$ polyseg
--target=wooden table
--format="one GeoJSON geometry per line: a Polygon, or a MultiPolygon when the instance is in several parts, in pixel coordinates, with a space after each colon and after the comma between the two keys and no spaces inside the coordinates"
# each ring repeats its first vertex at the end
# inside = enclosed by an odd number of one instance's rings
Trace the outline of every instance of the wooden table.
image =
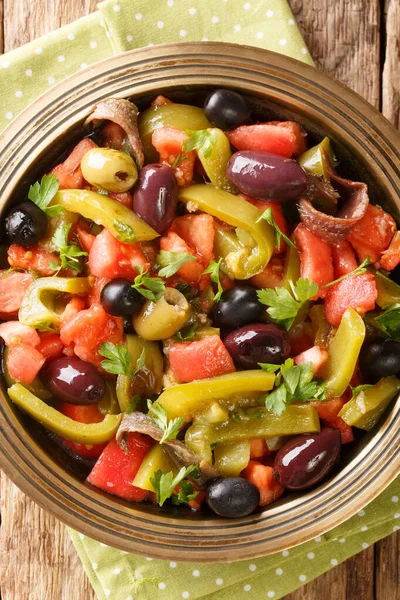
{"type": "MultiPolygon", "coordinates": [[[[400,0],[290,0],[292,9],[307,43],[318,66],[358,92],[384,113],[396,126],[400,128],[400,0]]],[[[63,525],[26,498],[4,475],[0,475],[1,517],[0,560],[0,596],[2,600],[96,600],[93,591],[63,525]]],[[[397,533],[371,547],[285,598],[286,600],[400,600],[400,535],[397,533]]],[[[35,0],[0,0],[0,17],[2,21],[0,32],[0,51],[8,51],[96,9],[96,0],[35,0]]]]}

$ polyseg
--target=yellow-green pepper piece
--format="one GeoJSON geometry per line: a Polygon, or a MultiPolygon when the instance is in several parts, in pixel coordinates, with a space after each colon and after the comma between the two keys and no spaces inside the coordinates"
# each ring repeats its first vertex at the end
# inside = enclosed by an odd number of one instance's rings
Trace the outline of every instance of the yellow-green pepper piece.
{"type": "Polygon", "coordinates": [[[376,300],[376,304],[383,309],[391,305],[400,303],[400,286],[382,273],[378,271],[374,271],[373,269],[368,269],[374,274],[378,295],[376,300]]]}
{"type": "Polygon", "coordinates": [[[240,475],[241,471],[247,467],[250,460],[250,440],[246,439],[241,441],[223,443],[219,444],[215,447],[214,454],[215,461],[214,464],[215,468],[225,477],[235,477],[240,475]]]}
{"type": "Polygon", "coordinates": [[[59,204],[69,211],[78,213],[84,217],[93,221],[98,225],[101,225],[108,229],[115,238],[124,243],[133,243],[139,241],[146,241],[154,239],[160,235],[153,229],[134,212],[117,201],[105,195],[93,191],[73,189],[59,190],[52,200],[51,204],[59,204]]]}
{"type": "Polygon", "coordinates": [[[337,163],[332,150],[329,137],[325,137],[320,143],[306,151],[298,157],[297,161],[303,169],[317,175],[323,175],[328,181],[330,180],[329,171],[329,163],[333,166],[337,164],[337,163]]]}
{"type": "MultiPolygon", "coordinates": [[[[43,400],[48,400],[52,398],[52,394],[48,391],[37,376],[31,384],[24,384],[24,388],[25,387],[33,394],[37,396],[43,400]]],[[[9,348],[6,347],[4,351],[4,356],[3,360],[4,368],[4,376],[7,388],[11,387],[14,384],[18,382],[11,377],[7,367],[7,363],[9,352],[9,348]]]]}
{"type": "Polygon", "coordinates": [[[158,162],[159,159],[158,154],[152,144],[152,135],[155,130],[163,126],[173,127],[180,130],[198,130],[210,128],[212,126],[205,116],[203,109],[194,106],[176,103],[171,103],[159,106],[151,106],[139,115],[138,120],[138,126],[145,156],[147,162],[158,162]]]}
{"type": "Polygon", "coordinates": [[[312,330],[313,335],[315,340],[315,345],[319,346],[327,351],[331,335],[332,327],[326,318],[325,313],[324,306],[320,304],[314,304],[309,311],[309,315],[311,320],[312,330]]]}
{"type": "Polygon", "coordinates": [[[248,370],[246,371],[236,372],[184,384],[177,385],[167,389],[161,394],[157,400],[166,410],[169,418],[183,417],[186,421],[192,419],[194,414],[200,410],[205,409],[213,400],[228,398],[236,394],[241,394],[245,395],[254,391],[262,392],[271,390],[274,384],[275,378],[274,374],[265,372],[258,370],[248,370]]]}
{"type": "Polygon", "coordinates": [[[72,225],[77,222],[79,218],[79,214],[75,213],[65,210],[63,210],[60,214],[54,217],[48,219],[48,225],[46,233],[46,236],[39,241],[38,245],[42,248],[49,252],[59,251],[59,247],[53,242],[53,236],[58,227],[62,227],[64,228],[72,225]]]}
{"type": "Polygon", "coordinates": [[[326,393],[327,399],[337,397],[341,397],[345,390],[349,384],[355,368],[361,347],[365,337],[365,326],[362,318],[354,309],[348,308],[345,312],[335,335],[330,343],[328,351],[328,360],[323,371],[323,376],[326,380],[326,393]]]}
{"type": "Polygon", "coordinates": [[[215,423],[222,422],[228,419],[229,415],[228,408],[221,406],[216,400],[209,405],[205,411],[201,413],[196,416],[196,420],[200,422],[211,423],[215,423]]]}
{"type": "Polygon", "coordinates": [[[232,155],[230,147],[230,142],[222,130],[217,128],[207,129],[210,136],[211,147],[205,154],[203,150],[197,150],[198,157],[211,183],[219,188],[224,189],[228,191],[232,191],[232,186],[226,176],[227,165],[232,155]]]}
{"type": "Polygon", "coordinates": [[[216,260],[222,258],[220,269],[230,277],[233,279],[234,275],[230,271],[225,262],[225,257],[232,253],[240,253],[245,256],[249,256],[251,251],[250,248],[246,248],[239,240],[235,231],[231,230],[228,230],[217,223],[215,223],[214,251],[216,260]]]}
{"type": "Polygon", "coordinates": [[[300,260],[298,251],[296,247],[288,246],[286,252],[284,267],[281,286],[290,291],[292,290],[290,283],[291,281],[294,285],[300,277],[300,260]]]}
{"type": "Polygon", "coordinates": [[[104,415],[109,414],[120,414],[121,410],[117,399],[115,383],[110,381],[106,381],[106,392],[103,398],[99,401],[98,406],[99,411],[104,415]]]}
{"type": "Polygon", "coordinates": [[[195,184],[181,189],[179,196],[180,201],[186,204],[190,202],[197,206],[201,211],[208,213],[231,225],[245,230],[250,233],[256,243],[253,249],[245,248],[232,252],[225,256],[225,263],[235,279],[248,279],[264,270],[272,255],[275,244],[273,228],[264,220],[257,222],[260,216],[260,211],[253,205],[239,197],[211,185],[201,184],[195,184]]]}
{"type": "Polygon", "coordinates": [[[187,431],[185,437],[185,443],[190,450],[191,450],[204,461],[209,464],[212,464],[212,451],[210,443],[208,440],[207,433],[210,426],[209,424],[196,419],[187,431]]]}
{"type": "Polygon", "coordinates": [[[161,470],[165,473],[171,472],[175,475],[178,471],[178,470],[175,464],[169,457],[165,450],[160,444],[156,444],[146,454],[132,483],[134,486],[153,492],[155,491],[151,483],[150,479],[153,478],[156,471],[161,470]]]}
{"type": "Polygon", "coordinates": [[[20,407],[21,409],[47,429],[70,441],[89,445],[105,443],[115,436],[121,420],[121,415],[113,415],[109,414],[105,416],[104,420],[98,423],[86,424],[78,422],[64,415],[54,408],[48,405],[39,398],[33,394],[22,385],[17,383],[8,389],[8,394],[12,401],[20,407]]]}
{"type": "Polygon", "coordinates": [[[19,312],[19,321],[24,324],[39,329],[53,328],[58,330],[61,319],[60,315],[56,310],[56,297],[59,293],[78,294],[84,294],[88,292],[90,288],[88,279],[83,277],[61,278],[63,277],[44,277],[35,280],[28,288],[22,300],[19,312]]]}
{"type": "Polygon", "coordinates": [[[343,407],[339,413],[339,415],[348,425],[369,431],[374,428],[383,413],[391,401],[400,390],[400,380],[394,376],[391,376],[380,379],[376,385],[366,388],[360,391],[348,402],[343,407]]]}

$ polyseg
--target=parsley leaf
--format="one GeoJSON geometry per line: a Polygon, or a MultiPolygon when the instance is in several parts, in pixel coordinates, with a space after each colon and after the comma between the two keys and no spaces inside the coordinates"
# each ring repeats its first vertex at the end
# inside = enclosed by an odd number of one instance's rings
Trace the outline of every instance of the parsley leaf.
{"type": "Polygon", "coordinates": [[[203,271],[202,275],[206,274],[210,274],[211,281],[217,284],[217,292],[214,296],[214,301],[217,302],[219,301],[223,292],[223,288],[220,281],[220,266],[222,261],[221,257],[217,263],[211,260],[208,267],[203,271]]]}
{"type": "Polygon", "coordinates": [[[165,441],[169,439],[176,439],[180,429],[184,423],[184,419],[180,417],[172,420],[168,421],[168,417],[166,409],[162,405],[158,403],[153,403],[149,399],[147,403],[149,411],[148,412],[149,416],[154,420],[163,433],[163,435],[159,443],[161,444],[165,441]]]}
{"type": "Polygon", "coordinates": [[[178,484],[196,470],[195,464],[187,467],[182,467],[176,476],[171,472],[165,473],[161,470],[157,470],[150,479],[153,488],[157,495],[157,501],[160,506],[163,506],[164,502],[170,497],[178,484]]]}
{"type": "Polygon", "coordinates": [[[375,317],[375,320],[382,329],[384,334],[393,339],[400,341],[400,304],[392,304],[387,307],[379,316],[375,317]]]}
{"type": "Polygon", "coordinates": [[[326,288],[336,284],[342,281],[350,276],[357,276],[362,274],[366,272],[367,271],[366,266],[370,264],[371,260],[368,256],[357,268],[350,272],[333,281],[330,282],[323,285],[324,288],[326,288]]]}
{"type": "Polygon", "coordinates": [[[175,337],[180,340],[183,341],[193,340],[195,336],[196,329],[198,328],[198,323],[191,323],[193,324],[187,326],[183,328],[175,334],[175,337]]]}
{"type": "Polygon", "coordinates": [[[129,354],[126,346],[119,344],[114,344],[110,342],[106,342],[101,344],[98,354],[108,359],[101,362],[103,369],[112,374],[131,376],[131,363],[129,354]]]}
{"type": "Polygon", "coordinates": [[[256,223],[264,219],[270,225],[274,228],[275,236],[275,246],[280,249],[280,243],[281,237],[290,247],[297,248],[290,238],[284,234],[277,224],[274,217],[272,209],[269,206],[257,220],[256,223]]]}
{"type": "Polygon", "coordinates": [[[258,364],[264,372],[274,373],[280,370],[280,365],[273,364],[267,363],[258,363],[258,364]]]}
{"type": "Polygon", "coordinates": [[[123,243],[130,243],[134,242],[136,238],[134,231],[131,226],[123,221],[116,219],[113,223],[113,227],[118,233],[117,239],[123,243]]]}
{"type": "Polygon", "coordinates": [[[178,495],[172,493],[171,499],[172,503],[176,505],[183,504],[187,503],[197,497],[199,493],[199,491],[193,492],[193,487],[191,483],[187,481],[183,480],[180,483],[180,487],[178,495]]]}
{"type": "Polygon", "coordinates": [[[68,237],[69,231],[71,227],[71,224],[68,225],[60,224],[55,231],[51,241],[56,247],[59,253],[61,264],[56,266],[59,270],[62,268],[68,268],[74,271],[80,272],[82,268],[80,257],[87,256],[87,252],[82,251],[80,247],[74,244],[69,244],[68,237]]]}
{"type": "Polygon", "coordinates": [[[215,140],[213,135],[208,129],[201,130],[185,130],[185,133],[190,137],[184,141],[182,145],[182,150],[187,151],[196,150],[202,154],[204,158],[208,158],[211,154],[215,144],[215,140]]]}
{"type": "Polygon", "coordinates": [[[189,262],[197,260],[194,256],[189,253],[185,252],[172,252],[161,250],[156,259],[157,263],[162,267],[158,273],[160,277],[164,277],[168,278],[175,274],[180,268],[183,265],[189,262]]]}
{"type": "Polygon", "coordinates": [[[39,183],[38,181],[29,187],[28,198],[42,210],[49,217],[54,217],[59,215],[64,209],[61,205],[48,206],[49,204],[56,194],[59,188],[59,182],[57,178],[54,174],[44,175],[39,183]]]}
{"type": "Polygon", "coordinates": [[[258,301],[270,307],[266,311],[274,321],[289,330],[293,324],[298,312],[304,305],[308,301],[318,292],[318,285],[307,279],[299,278],[296,283],[290,282],[292,293],[285,288],[281,287],[273,289],[268,288],[257,290],[258,301]]]}
{"type": "Polygon", "coordinates": [[[157,301],[163,296],[165,289],[165,282],[160,278],[147,276],[142,266],[136,266],[136,269],[139,273],[135,278],[132,288],[136,290],[147,299],[153,302],[157,301]]]}
{"type": "Polygon", "coordinates": [[[266,396],[265,401],[265,405],[268,410],[272,410],[275,414],[280,415],[286,409],[287,395],[287,391],[284,385],[281,385],[272,392],[266,396]]]}
{"type": "Polygon", "coordinates": [[[55,328],[50,325],[48,321],[39,321],[41,322],[36,322],[35,327],[39,332],[51,332],[53,333],[57,331],[55,328]]]}

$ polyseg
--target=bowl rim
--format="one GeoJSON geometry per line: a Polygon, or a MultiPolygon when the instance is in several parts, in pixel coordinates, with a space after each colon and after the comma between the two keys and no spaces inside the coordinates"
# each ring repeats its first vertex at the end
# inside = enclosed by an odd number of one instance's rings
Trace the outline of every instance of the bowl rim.
{"type": "MultiPolygon", "coordinates": [[[[399,433],[395,431],[400,421],[400,399],[362,451],[331,480],[304,495],[312,498],[310,510],[290,521],[283,514],[298,510],[300,498],[287,501],[284,505],[275,505],[260,514],[230,521],[219,519],[179,519],[165,513],[154,515],[126,504],[81,483],[55,463],[22,427],[2,392],[0,399],[0,465],[11,479],[32,499],[65,523],[92,537],[110,545],[156,558],[172,558],[183,561],[226,562],[241,559],[253,558],[281,550],[316,537],[349,518],[375,497],[396,477],[400,469],[399,433]],[[333,505],[329,512],[323,502],[338,482],[350,478],[353,467],[359,476],[350,485],[352,492],[339,516],[333,505]],[[385,448],[385,452],[378,453],[377,446],[385,448]],[[113,510],[103,509],[108,503],[113,510]],[[82,494],[87,504],[82,504],[82,494]],[[288,525],[294,528],[288,533],[288,525]]],[[[69,77],[56,85],[23,110],[1,135],[0,166],[1,210],[22,176],[44,148],[56,138],[62,126],[66,132],[71,125],[82,121],[95,96],[99,100],[98,88],[92,90],[93,80],[100,81],[107,90],[125,77],[137,82],[141,89],[150,89],[153,84],[146,82],[147,68],[152,65],[151,73],[163,80],[168,75],[164,91],[173,85],[172,74],[176,68],[184,80],[193,79],[192,85],[205,86],[205,82],[195,74],[189,77],[194,68],[207,72],[208,82],[221,78],[232,79],[228,87],[242,89],[239,76],[226,75],[227,70],[234,67],[243,79],[247,67],[247,86],[259,91],[260,84],[251,84],[251,75],[265,81],[287,77],[293,87],[303,81],[310,86],[309,94],[321,95],[320,103],[330,100],[327,96],[334,95],[339,104],[337,112],[347,118],[343,106],[351,104],[354,117],[365,119],[360,130],[369,129],[357,152],[369,170],[376,171],[383,163],[387,170],[381,174],[384,186],[393,199],[395,189],[400,190],[400,163],[396,149],[400,144],[400,135],[380,113],[354,92],[311,66],[280,54],[257,48],[219,42],[182,42],[137,49],[111,57],[69,77]],[[361,156],[362,151],[375,145],[379,146],[378,157],[361,156]],[[25,146],[37,142],[28,157],[18,159],[25,146]],[[214,76],[206,71],[212,57],[214,76]],[[53,125],[56,116],[62,114],[63,122],[53,125]],[[73,114],[65,114],[70,104],[75,107],[73,114]],[[80,93],[87,96],[86,102],[81,101],[80,93]]],[[[352,122],[349,126],[348,141],[360,129],[360,125],[352,122]]],[[[288,93],[275,90],[274,98],[287,99],[288,93]]],[[[125,97],[126,93],[120,88],[111,95],[125,97]]],[[[301,110],[300,91],[296,109],[301,110]]],[[[345,487],[341,494],[350,494],[345,487]]]]}

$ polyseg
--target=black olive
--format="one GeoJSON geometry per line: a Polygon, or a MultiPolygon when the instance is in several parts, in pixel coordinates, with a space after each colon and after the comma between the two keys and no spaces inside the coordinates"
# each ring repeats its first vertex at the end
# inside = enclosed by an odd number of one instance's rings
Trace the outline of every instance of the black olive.
{"type": "Polygon", "coordinates": [[[215,304],[213,311],[213,321],[216,326],[225,328],[235,328],[253,322],[258,321],[266,308],[258,301],[256,289],[250,285],[242,284],[238,284],[233,288],[224,292],[219,302],[215,304]]]}
{"type": "Polygon", "coordinates": [[[258,368],[258,363],[264,363],[281,364],[289,357],[291,349],[291,342],[288,332],[280,326],[272,323],[253,323],[241,327],[230,332],[224,339],[224,343],[236,366],[242,369],[253,369],[258,368]]]}
{"type": "Polygon", "coordinates": [[[218,515],[226,518],[238,518],[246,516],[250,514],[259,506],[260,496],[258,488],[246,479],[239,477],[228,477],[214,480],[208,487],[207,492],[207,502],[209,507],[218,515]]]}
{"type": "Polygon", "coordinates": [[[245,99],[238,93],[230,90],[222,89],[218,89],[209,95],[205,101],[204,106],[204,111],[207,118],[214,126],[224,130],[229,130],[245,124],[249,122],[251,117],[250,109],[245,99]]]}
{"type": "Polygon", "coordinates": [[[400,374],[400,342],[392,340],[374,340],[364,344],[361,350],[360,357],[360,367],[363,374],[367,379],[375,381],[378,378],[384,377],[392,375],[400,374]]]}
{"type": "Polygon", "coordinates": [[[5,220],[5,228],[6,234],[10,242],[19,244],[23,246],[28,246],[37,243],[46,233],[48,224],[48,220],[44,212],[32,202],[28,200],[23,202],[10,211],[5,220]]]}
{"type": "Polygon", "coordinates": [[[106,284],[101,291],[100,300],[103,307],[110,315],[119,316],[130,316],[134,314],[141,305],[144,297],[132,288],[132,282],[126,279],[118,278],[106,284]]]}
{"type": "Polygon", "coordinates": [[[129,334],[134,334],[135,332],[132,321],[133,320],[129,317],[125,316],[123,319],[123,321],[124,333],[129,334]]]}
{"type": "Polygon", "coordinates": [[[104,380],[96,368],[91,364],[82,360],[77,357],[68,357],[64,356],[53,360],[46,364],[41,371],[41,376],[46,386],[56,397],[69,403],[83,405],[96,404],[102,399],[105,393],[106,389],[104,380]]]}
{"type": "Polygon", "coordinates": [[[390,272],[389,277],[392,280],[399,285],[400,285],[400,264],[399,264],[390,272]]]}

